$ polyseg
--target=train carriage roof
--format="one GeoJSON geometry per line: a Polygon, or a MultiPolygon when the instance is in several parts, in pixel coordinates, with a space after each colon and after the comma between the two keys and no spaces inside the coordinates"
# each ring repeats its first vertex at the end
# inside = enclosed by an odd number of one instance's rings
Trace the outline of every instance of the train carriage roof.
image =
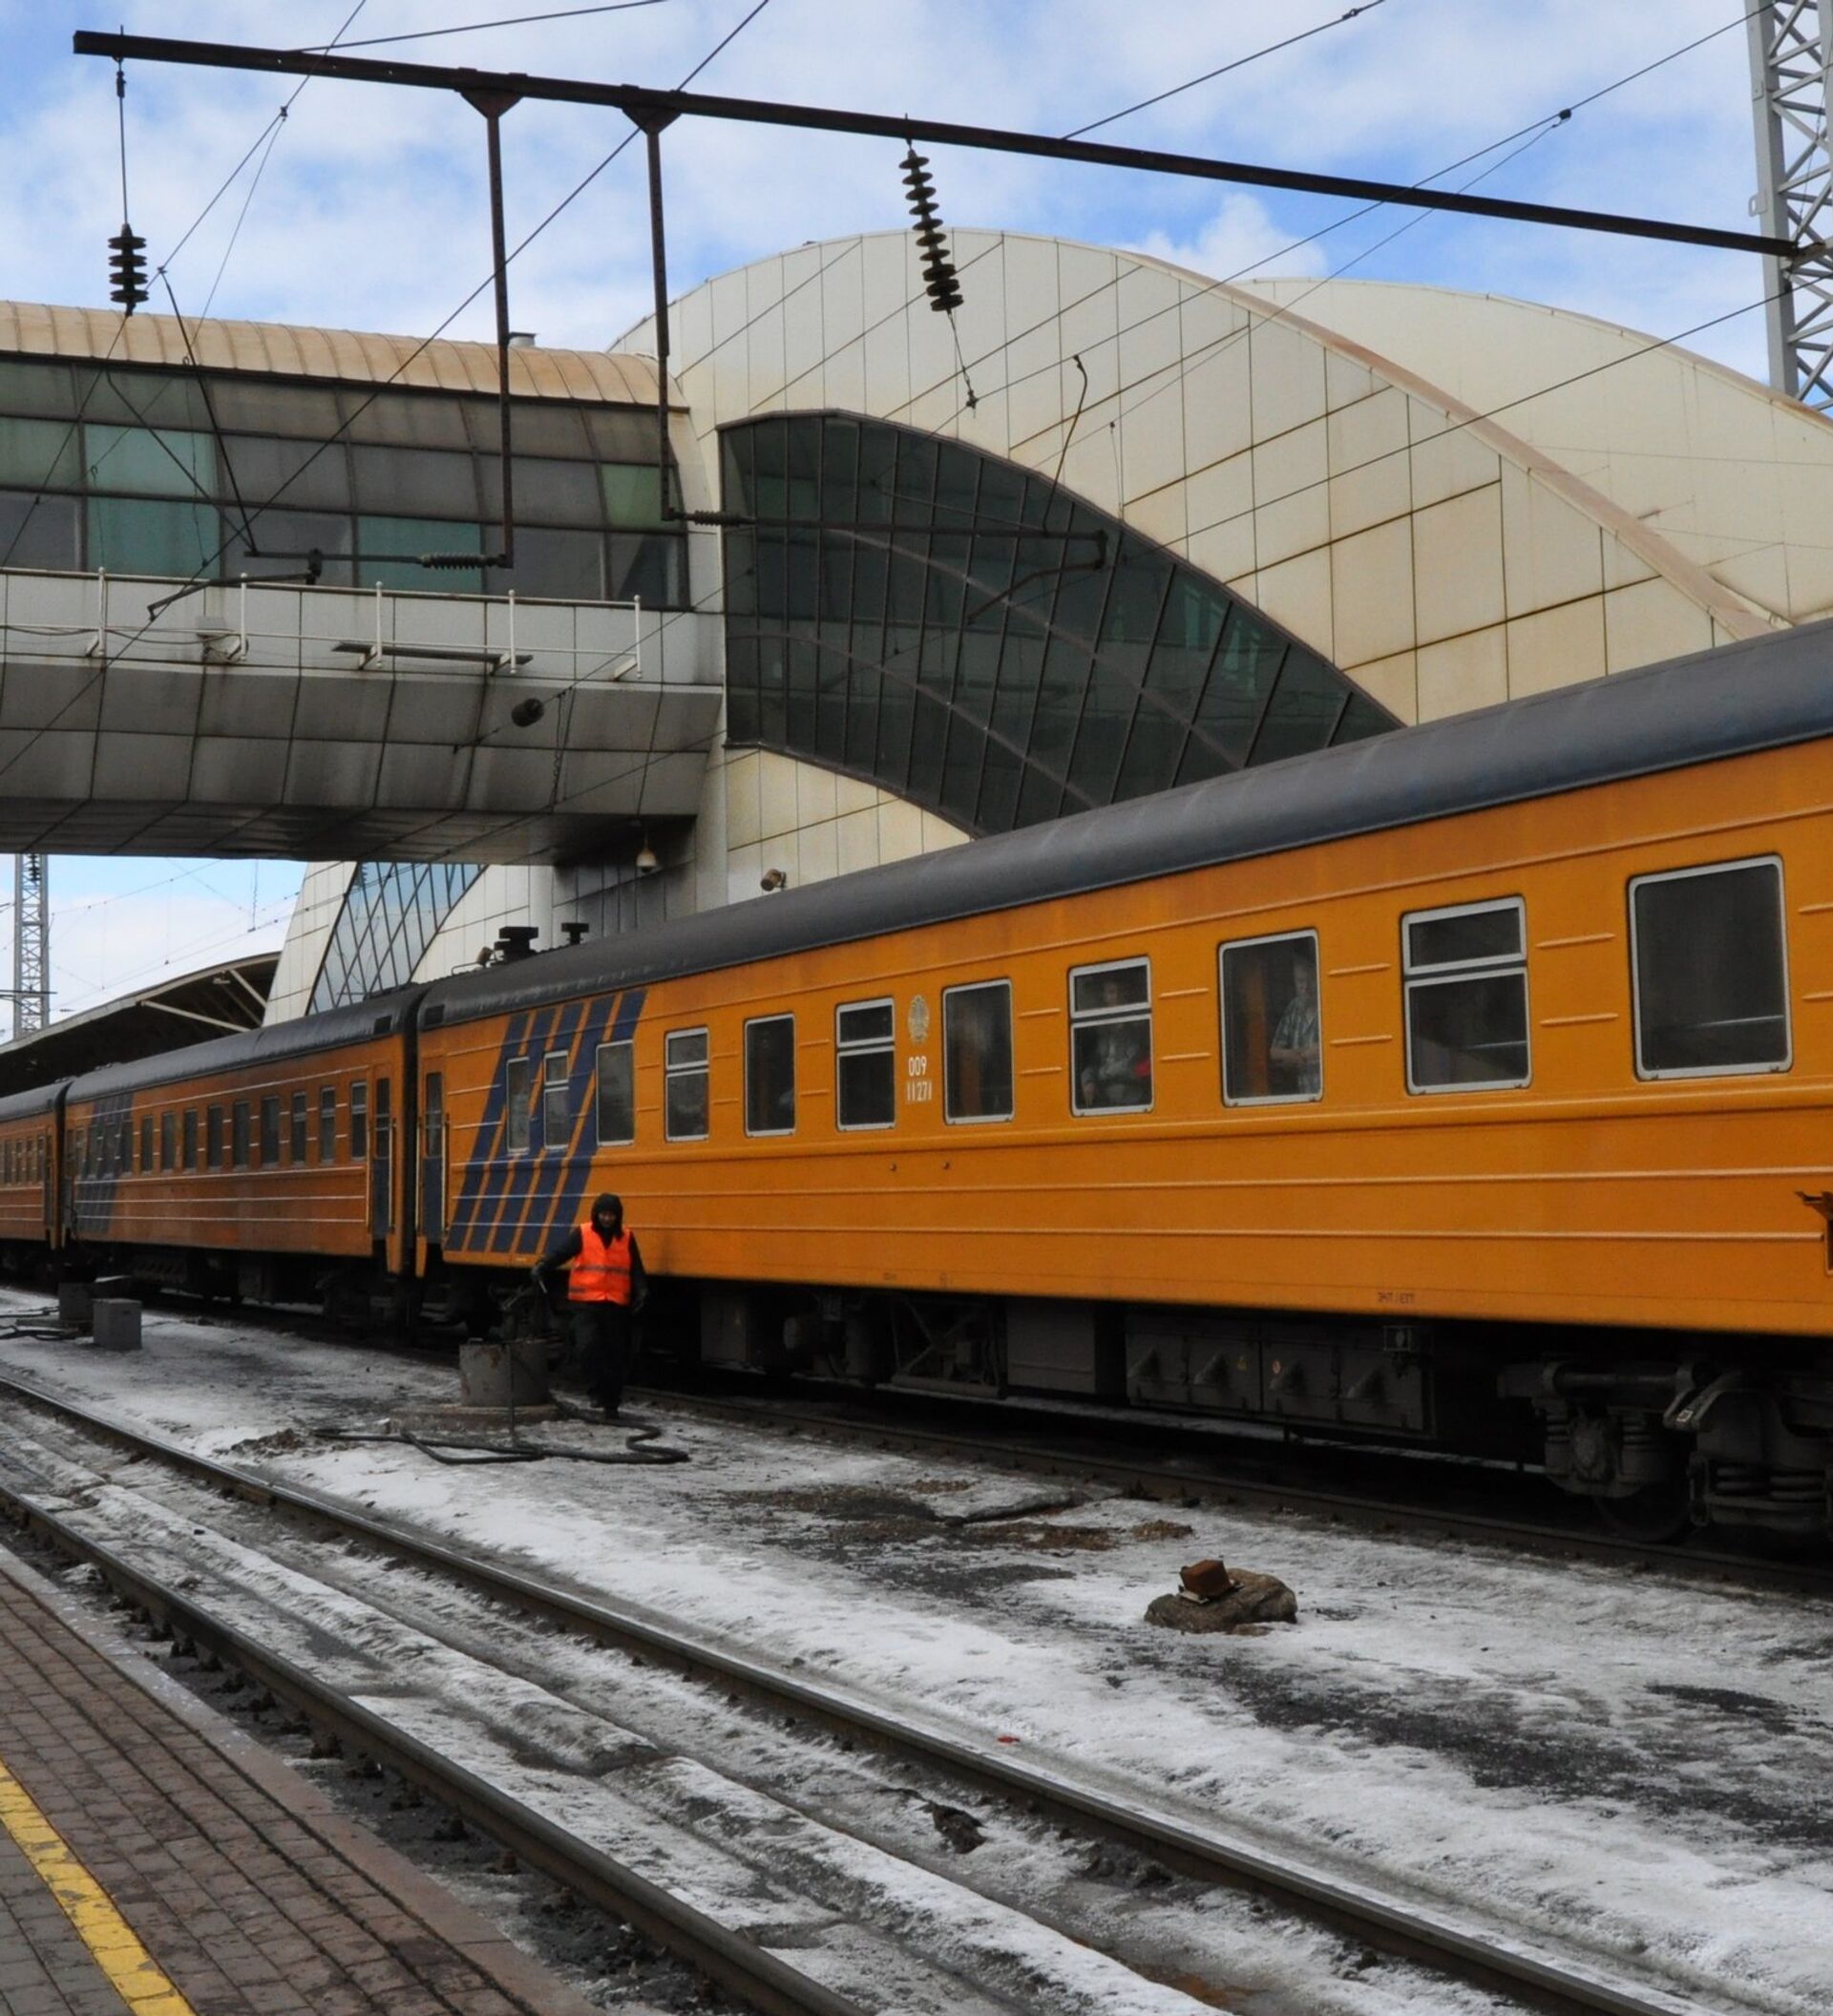
{"type": "Polygon", "coordinates": [[[28,1088],[0,1098],[0,1125],[44,1117],[54,1109],[59,1092],[68,1081],[58,1080],[44,1085],[28,1088]]]}
{"type": "Polygon", "coordinates": [[[411,987],[373,997],[360,1003],[303,1018],[283,1021],[243,1034],[228,1035],[179,1049],[87,1073],[70,1082],[69,1099],[74,1102],[151,1088],[200,1077],[211,1077],[246,1067],[337,1049],[397,1033],[406,1026],[424,988],[411,987]]]}
{"type": "Polygon", "coordinates": [[[1266,766],[813,885],[432,983],[419,1009],[422,1026],[509,1012],[1096,890],[1833,735],[1833,620],[1266,766]]]}

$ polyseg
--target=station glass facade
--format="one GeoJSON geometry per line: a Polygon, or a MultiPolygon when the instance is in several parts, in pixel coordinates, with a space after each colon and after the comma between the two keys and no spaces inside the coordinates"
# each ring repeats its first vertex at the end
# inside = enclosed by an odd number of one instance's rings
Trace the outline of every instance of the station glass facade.
{"type": "Polygon", "coordinates": [[[662,522],[654,414],[641,409],[544,399],[514,400],[516,564],[512,572],[482,565],[500,538],[497,404],[466,394],[311,384],[223,371],[198,374],[163,368],[0,356],[0,566],[221,578],[301,574],[315,550],[327,585],[519,595],[681,606],[685,598],[685,537],[662,522]],[[433,570],[417,563],[428,553],[453,559],[433,570]]]}
{"type": "Polygon", "coordinates": [[[748,520],[725,532],[728,742],[766,747],[860,776],[983,835],[1388,730],[1400,724],[1338,671],[1210,577],[1031,472],[952,440],[859,416],[818,412],[738,422],[721,432],[723,508],[748,520]]]}
{"type": "Polygon", "coordinates": [[[355,872],[331,933],[307,1007],[313,1013],[345,1005],[407,983],[437,930],[482,871],[474,864],[363,864],[355,872]]]}

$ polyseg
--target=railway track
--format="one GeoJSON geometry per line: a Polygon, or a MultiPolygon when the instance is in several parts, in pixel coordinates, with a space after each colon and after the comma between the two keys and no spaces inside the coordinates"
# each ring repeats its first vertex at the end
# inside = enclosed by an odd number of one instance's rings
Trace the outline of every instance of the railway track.
{"type": "MultiPolygon", "coordinates": [[[[1096,1481],[1127,1495],[1188,1505],[1202,1502],[1304,1514],[1345,1525],[1480,1543],[1561,1559],[1591,1561],[1818,1598],[1833,1598],[1833,1558],[1761,1554],[1720,1545],[1657,1543],[1576,1522],[1590,1514],[1574,1506],[1574,1522],[1481,1510],[1469,1476],[1516,1478],[1506,1466],[1446,1463],[1410,1454],[1390,1458],[1386,1468],[1417,1471],[1425,1481],[1416,1492],[1335,1487],[1316,1478],[1333,1456],[1359,1459],[1361,1453],[1307,1443],[1298,1457],[1283,1456],[1278,1442],[1254,1442],[1180,1424],[1162,1431],[1179,1453],[1172,1460],[1141,1458],[1125,1447],[1152,1432],[1135,1421],[1097,1422],[1070,1412],[1008,1401],[946,1400],[940,1407],[959,1416],[959,1424],[914,1423],[849,1396],[843,1400],[704,1393],[660,1385],[637,1391],[686,1413],[797,1437],[856,1442],[938,1459],[988,1463],[1043,1476],[1096,1481]],[[1431,1480],[1459,1478],[1458,1503],[1432,1502],[1431,1480]]],[[[907,1417],[913,1396],[899,1392],[896,1402],[907,1417]]]]}
{"type": "MultiPolygon", "coordinates": [[[[860,1968],[804,1960],[795,1928],[748,1935],[689,1899],[707,1883],[658,1881],[487,1770],[454,1757],[420,1710],[405,1715],[385,1689],[338,1684],[335,1659],[309,1659],[185,1587],[185,1547],[163,1552],[95,1511],[118,1491],[117,1469],[139,1473],[135,1503],[180,1493],[152,1525],[168,1533],[190,1520],[218,1567],[280,1554],[338,1550],[335,1602],[284,1570],[285,1601],[328,1617],[358,1597],[382,1607],[355,1627],[390,1645],[409,1628],[418,1633],[410,1667],[471,1653],[439,1591],[460,1590],[505,1621],[486,1636],[540,1635],[551,1664],[556,1632],[678,1677],[706,1699],[738,1700],[803,1741],[833,1735],[917,1775],[931,1812],[961,1815],[958,1801],[975,1797],[1083,1842],[1115,1844],[1188,1880],[1275,1903],[1300,1921],[1507,1999],[1499,2006],[1617,2016],[1730,2016],[1733,2005],[1567,1954],[1427,1900],[1395,1894],[1113,1790],[803,1678],[656,1618],[637,1616],[364,1515],[316,1493],[264,1480],[8,1376],[0,1391],[30,1425],[0,1462],[0,1503],[73,1557],[91,1562],[123,1597],[170,1630],[228,1662],[344,1743],[375,1758],[588,1900],[622,1917],[757,2009],[839,2016],[872,2007],[971,2009],[1048,2006],[1013,1997],[997,1968],[936,1988],[933,1954],[911,1990],[891,2002],[860,1986],[860,1968]],[[255,1530],[216,1534],[224,1504],[258,1521],[255,1530]]],[[[966,1890],[962,1913],[1004,1912],[999,1938],[1011,1942],[1016,1925],[1043,1953],[1064,1940],[1149,1985],[1100,1918],[1076,1923],[1000,1896],[998,1871],[991,1889],[966,1890]]],[[[830,1828],[852,1847],[823,1854],[884,1853],[855,1812],[815,1794],[760,1828],[830,1828]]],[[[522,1687],[512,1662],[473,1687],[522,1687]]],[[[805,1765],[805,1784],[832,1775],[832,1746],[827,1763],[805,1765]]],[[[930,1869],[917,1874],[918,1888],[961,1884],[930,1869]]]]}

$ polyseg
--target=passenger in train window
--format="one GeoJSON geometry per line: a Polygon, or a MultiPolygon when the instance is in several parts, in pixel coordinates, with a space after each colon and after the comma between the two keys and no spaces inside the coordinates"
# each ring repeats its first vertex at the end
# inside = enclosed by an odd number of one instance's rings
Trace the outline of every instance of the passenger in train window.
{"type": "Polygon", "coordinates": [[[1292,968],[1292,993],[1275,1031],[1270,1047],[1270,1060],[1285,1090],[1300,1095],[1316,1095],[1319,1085],[1318,1015],[1311,958],[1295,956],[1292,968]]]}
{"type": "Polygon", "coordinates": [[[1074,976],[1072,1002],[1080,1111],[1146,1107],[1151,1104],[1151,1045],[1147,970],[1143,964],[1074,976]]]}

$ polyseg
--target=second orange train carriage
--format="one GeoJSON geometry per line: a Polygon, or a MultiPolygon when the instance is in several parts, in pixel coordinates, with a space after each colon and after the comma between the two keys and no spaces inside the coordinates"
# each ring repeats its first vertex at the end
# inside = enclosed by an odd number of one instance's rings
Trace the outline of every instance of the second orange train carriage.
{"type": "Polygon", "coordinates": [[[1619,1497],[1664,1482],[1692,1451],[1696,1506],[1789,1522],[1814,1478],[1824,1522],[1833,1401],[1828,1108],[1833,1083],[1833,691],[1824,632],[1803,632],[1293,762],[618,939],[524,960],[72,1085],[63,1142],[82,1153],[67,1224],[85,1245],[337,1260],[376,1279],[437,1281],[448,1311],[546,1249],[601,1186],[625,1192],[654,1270],[696,1291],[706,1354],[752,1362],[821,1356],[866,1376],[979,1380],[1194,1406],[1301,1424],[1478,1440],[1500,1424],[1499,1370],[1548,1417],[1551,1466],[1574,1486],[1619,1497]],[[294,1102],[364,1085],[368,1166],[294,1137],[294,1102]],[[158,1143],[168,1109],[227,1112],[224,1165],[169,1175],[158,1143]]]}

